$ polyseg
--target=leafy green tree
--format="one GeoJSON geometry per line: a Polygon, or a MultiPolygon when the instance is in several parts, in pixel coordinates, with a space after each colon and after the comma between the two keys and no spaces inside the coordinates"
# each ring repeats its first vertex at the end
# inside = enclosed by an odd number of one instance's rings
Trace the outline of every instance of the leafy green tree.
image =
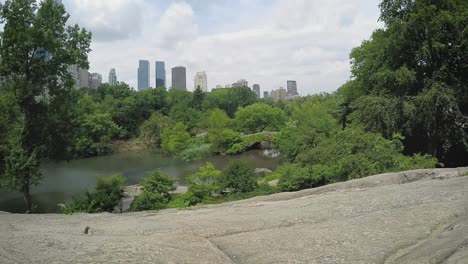
{"type": "Polygon", "coordinates": [[[204,99],[206,95],[206,93],[202,91],[200,87],[196,87],[195,91],[193,92],[192,107],[197,110],[202,110],[203,104],[204,99]]]}
{"type": "Polygon", "coordinates": [[[255,103],[244,108],[242,107],[238,109],[235,116],[235,120],[237,127],[241,132],[248,133],[256,133],[264,131],[278,131],[284,127],[286,122],[287,118],[284,112],[279,108],[270,106],[266,104],[260,103],[255,103]]]}
{"type": "Polygon", "coordinates": [[[105,113],[84,114],[79,120],[79,127],[76,131],[76,137],[74,140],[75,145],[74,149],[76,157],[90,157],[92,156],[108,154],[112,152],[111,139],[117,138],[122,133],[122,129],[113,122],[109,114],[105,113]]]}
{"type": "Polygon", "coordinates": [[[212,109],[217,108],[221,109],[225,111],[230,118],[234,117],[235,113],[239,107],[244,107],[252,104],[257,101],[256,93],[252,91],[247,87],[237,87],[231,88],[214,89],[206,95],[204,106],[205,109],[212,109]]]}
{"type": "Polygon", "coordinates": [[[63,6],[55,4],[52,0],[48,0],[40,2],[32,0],[13,1],[9,0],[0,5],[0,19],[5,26],[0,34],[0,76],[6,77],[6,83],[3,89],[9,92],[14,96],[13,100],[18,106],[20,114],[19,122],[21,127],[18,131],[20,134],[10,141],[12,151],[8,153],[2,162],[8,161],[9,169],[0,172],[7,186],[23,193],[28,211],[31,207],[30,185],[40,182],[39,161],[48,155],[44,146],[51,140],[49,130],[54,128],[49,127],[49,113],[54,111],[53,107],[64,101],[73,85],[73,80],[67,70],[68,65],[78,65],[87,69],[87,54],[90,50],[91,34],[76,25],[65,27],[69,17],[63,6]]]}
{"type": "Polygon", "coordinates": [[[147,178],[144,179],[142,183],[143,189],[143,193],[135,198],[131,206],[132,211],[153,210],[158,210],[162,209],[171,201],[172,197],[172,192],[176,189],[175,185],[175,180],[171,177],[158,169],[150,173],[147,178]]]}
{"type": "Polygon", "coordinates": [[[164,129],[161,138],[161,145],[162,149],[172,154],[177,154],[181,152],[187,148],[187,144],[191,138],[190,134],[187,131],[187,129],[183,123],[179,122],[173,127],[164,129]]]}
{"type": "Polygon", "coordinates": [[[147,142],[148,142],[157,146],[161,146],[161,140],[162,134],[165,129],[168,129],[174,125],[174,123],[169,117],[165,116],[158,112],[154,112],[149,119],[144,122],[140,128],[140,138],[147,142]]]}
{"type": "Polygon", "coordinates": [[[223,189],[232,189],[232,193],[245,193],[253,191],[258,186],[257,181],[257,176],[254,170],[244,163],[239,161],[233,161],[223,172],[219,180],[219,186],[223,189]]]}
{"type": "Polygon", "coordinates": [[[468,2],[453,0],[427,1],[384,0],[380,3],[381,19],[385,24],[385,28],[374,31],[370,40],[365,41],[351,52],[352,68],[352,81],[342,88],[348,102],[355,101],[357,122],[361,122],[372,131],[381,132],[386,138],[397,132],[405,136],[405,153],[418,153],[422,152],[432,155],[450,166],[466,164],[466,159],[460,158],[467,155],[468,151],[468,118],[468,78],[466,73],[468,69],[468,36],[466,29],[468,2]],[[364,100],[359,97],[368,96],[364,100]]]}

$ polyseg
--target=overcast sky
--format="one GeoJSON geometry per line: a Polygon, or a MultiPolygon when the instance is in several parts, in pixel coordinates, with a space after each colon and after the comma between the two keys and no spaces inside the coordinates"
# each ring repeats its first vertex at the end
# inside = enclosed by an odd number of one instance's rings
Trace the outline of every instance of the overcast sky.
{"type": "Polygon", "coordinates": [[[363,40],[368,39],[373,30],[381,26],[378,20],[378,0],[62,0],[71,17],[70,21],[86,28],[93,33],[92,51],[89,55],[90,71],[101,73],[106,82],[110,68],[116,68],[118,79],[136,88],[138,60],[143,59],[150,60],[151,70],[150,86],[154,86],[154,60],[162,60],[166,62],[167,84],[171,83],[170,68],[179,65],[187,67],[187,82],[189,91],[193,89],[193,79],[196,71],[207,71],[209,88],[221,85],[231,84],[242,78],[247,79],[250,86],[256,83],[260,84],[262,91],[285,87],[287,80],[297,80],[299,94],[336,91],[349,77],[349,52],[363,40]]]}

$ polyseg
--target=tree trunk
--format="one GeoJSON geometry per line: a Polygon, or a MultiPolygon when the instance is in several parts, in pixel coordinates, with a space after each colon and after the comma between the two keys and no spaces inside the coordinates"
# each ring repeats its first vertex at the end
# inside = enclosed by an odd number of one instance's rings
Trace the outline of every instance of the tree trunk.
{"type": "Polygon", "coordinates": [[[31,196],[29,190],[29,184],[23,188],[23,193],[26,206],[27,210],[25,213],[30,213],[31,207],[32,207],[31,196]]]}

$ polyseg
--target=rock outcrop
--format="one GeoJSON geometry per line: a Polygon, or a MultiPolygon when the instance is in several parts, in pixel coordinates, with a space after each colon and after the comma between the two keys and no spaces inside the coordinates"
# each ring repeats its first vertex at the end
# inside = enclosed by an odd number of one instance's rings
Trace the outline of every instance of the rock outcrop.
{"type": "Polygon", "coordinates": [[[450,169],[422,170],[397,173],[390,173],[298,192],[259,197],[248,200],[179,211],[175,210],[121,214],[31,215],[0,214],[0,263],[468,263],[468,182],[467,169],[450,169]],[[88,227],[88,234],[82,232],[88,227]]]}

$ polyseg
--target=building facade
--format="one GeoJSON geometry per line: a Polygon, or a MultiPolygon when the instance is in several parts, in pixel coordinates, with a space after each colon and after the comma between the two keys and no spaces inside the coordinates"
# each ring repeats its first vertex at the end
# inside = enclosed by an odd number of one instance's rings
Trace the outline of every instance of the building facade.
{"type": "Polygon", "coordinates": [[[89,83],[89,87],[95,89],[99,87],[102,83],[102,75],[98,73],[92,73],[90,74],[89,83]]]}
{"type": "Polygon", "coordinates": [[[90,75],[88,71],[88,70],[80,68],[79,69],[78,73],[79,87],[90,87],[89,80],[90,82],[90,75]]]}
{"type": "Polygon", "coordinates": [[[288,95],[287,90],[282,87],[280,87],[280,88],[276,90],[272,90],[270,94],[270,96],[273,100],[277,102],[278,101],[283,101],[288,99],[288,95]]]}
{"type": "Polygon", "coordinates": [[[150,65],[149,61],[145,60],[141,60],[139,61],[138,74],[138,91],[141,91],[149,88],[150,86],[150,65]]]}
{"type": "Polygon", "coordinates": [[[207,76],[205,72],[204,71],[202,72],[197,72],[194,78],[194,89],[200,88],[202,92],[208,92],[207,76]]]}
{"type": "Polygon", "coordinates": [[[270,96],[268,91],[264,91],[263,96],[263,98],[269,98],[270,96]]]}
{"type": "Polygon", "coordinates": [[[69,65],[68,67],[68,71],[70,74],[73,80],[74,86],[74,88],[78,88],[80,87],[79,80],[79,69],[78,65],[69,65]]]}
{"type": "Polygon", "coordinates": [[[287,83],[287,92],[290,97],[298,96],[299,95],[297,91],[297,85],[296,81],[290,80],[288,80],[287,83]]]}
{"type": "Polygon", "coordinates": [[[248,81],[244,79],[242,79],[238,81],[237,82],[232,84],[233,89],[235,87],[248,87],[248,81]]]}
{"type": "Polygon", "coordinates": [[[155,87],[157,88],[162,87],[166,87],[166,79],[165,62],[163,61],[156,61],[155,64],[155,87]]]}
{"type": "Polygon", "coordinates": [[[256,94],[258,99],[259,97],[260,99],[260,85],[258,84],[254,84],[252,90],[253,88],[253,90],[256,94]]]}
{"type": "Polygon", "coordinates": [[[174,89],[187,90],[186,83],[186,68],[182,66],[179,66],[172,68],[171,72],[172,74],[172,89],[174,89]]]}
{"type": "Polygon", "coordinates": [[[114,68],[111,68],[109,74],[108,81],[109,85],[117,85],[117,77],[116,72],[114,68]]]}

